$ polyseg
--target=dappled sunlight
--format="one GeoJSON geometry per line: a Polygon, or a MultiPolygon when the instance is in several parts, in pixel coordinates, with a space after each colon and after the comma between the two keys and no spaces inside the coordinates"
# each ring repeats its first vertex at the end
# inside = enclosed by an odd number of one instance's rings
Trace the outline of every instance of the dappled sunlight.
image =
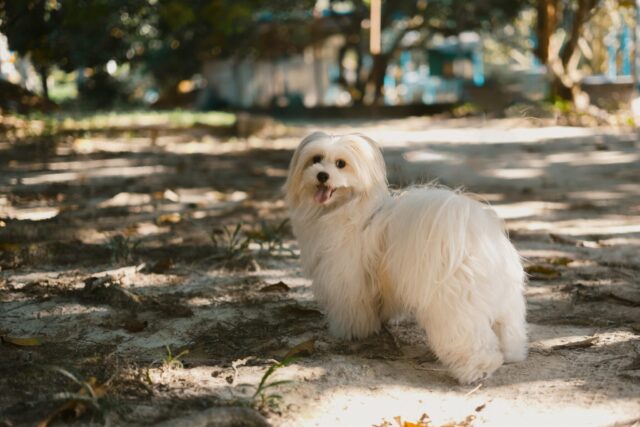
{"type": "Polygon", "coordinates": [[[153,146],[151,138],[133,138],[129,139],[121,138],[91,137],[93,138],[78,138],[74,140],[72,147],[74,152],[81,154],[88,154],[104,152],[105,153],[141,153],[152,150],[153,146]]]}
{"type": "Polygon", "coordinates": [[[137,166],[137,160],[122,157],[121,158],[99,159],[85,159],[74,161],[63,161],[59,160],[49,161],[45,163],[29,161],[12,161],[8,164],[10,169],[23,170],[36,170],[38,171],[43,169],[51,171],[79,171],[88,169],[105,168],[115,168],[137,166]]]}
{"type": "Polygon", "coordinates": [[[11,218],[11,219],[29,221],[42,221],[54,218],[60,213],[60,209],[56,207],[34,207],[19,209],[9,206],[7,207],[0,207],[0,217],[11,218]]]}
{"type": "Polygon", "coordinates": [[[475,415],[477,424],[554,425],[560,420],[598,426],[611,419],[610,403],[615,401],[615,410],[635,408],[619,375],[596,367],[601,361],[616,358],[611,369],[621,369],[633,360],[633,333],[628,329],[637,313],[635,288],[631,287],[640,239],[638,193],[633,167],[639,162],[628,143],[610,137],[606,151],[593,149],[604,129],[544,128],[474,125],[467,127],[456,121],[427,124],[424,118],[390,122],[348,123],[330,129],[331,133],[363,132],[381,141],[393,186],[436,180],[443,185],[471,192],[474,198],[489,203],[504,221],[528,271],[527,300],[531,342],[531,356],[522,363],[504,365],[478,388],[459,386],[428,352],[422,331],[413,323],[394,324],[368,340],[347,342],[332,337],[299,263],[299,249],[288,224],[274,234],[273,229],[288,216],[281,192],[293,150],[306,130],[295,124],[281,137],[208,135],[206,129],[162,132],[150,128],[109,137],[100,133],[62,140],[51,155],[31,162],[28,149],[12,160],[0,182],[6,192],[0,198],[1,233],[11,242],[0,251],[1,284],[10,290],[3,330],[23,336],[38,335],[50,341],[38,351],[49,357],[51,344],[77,364],[72,348],[95,354],[118,354],[149,375],[146,387],[154,390],[154,403],[175,393],[198,402],[227,402],[252,393],[238,384],[258,384],[270,363],[298,344],[315,337],[310,354],[277,371],[272,381],[293,381],[268,390],[284,397],[276,425],[378,425],[397,416],[414,423],[426,412],[436,426],[475,415]],[[169,346],[174,354],[187,349],[182,369],[161,367],[169,346]],[[577,345],[597,331],[598,342],[577,351],[554,350],[554,346],[577,345]],[[106,295],[90,295],[90,285],[97,278],[106,282],[106,295]],[[216,238],[240,227],[237,241],[216,238]],[[248,357],[255,358],[235,372],[231,364],[248,357]]]}
{"type": "Polygon", "coordinates": [[[602,133],[596,129],[558,126],[544,127],[531,127],[521,126],[509,129],[501,129],[490,126],[486,127],[477,127],[471,126],[463,128],[439,128],[435,126],[429,129],[407,131],[400,129],[394,130],[387,127],[376,129],[372,135],[385,147],[401,147],[407,144],[428,143],[467,144],[473,145],[480,144],[517,144],[543,142],[550,140],[564,139],[582,137],[592,137],[602,133]]]}
{"type": "Polygon", "coordinates": [[[606,246],[637,246],[640,252],[640,236],[629,236],[627,237],[621,237],[605,238],[599,239],[599,244],[606,246]]]}
{"type": "MultiPolygon", "coordinates": [[[[507,220],[511,220],[521,218],[526,218],[538,216],[552,212],[567,209],[568,205],[566,203],[534,201],[526,201],[524,202],[520,202],[504,204],[499,204],[495,203],[491,205],[493,209],[497,213],[499,217],[507,220]]],[[[517,228],[517,223],[509,223],[513,228],[517,228]]]]}
{"type": "Polygon", "coordinates": [[[44,310],[32,312],[32,318],[40,320],[41,319],[47,321],[51,318],[56,318],[60,316],[67,316],[86,315],[90,314],[97,315],[109,315],[109,309],[104,306],[97,306],[85,304],[73,303],[58,303],[53,307],[44,310]]]}
{"type": "Polygon", "coordinates": [[[573,166],[598,165],[604,165],[621,164],[638,162],[640,159],[640,155],[636,152],[608,151],[591,151],[593,152],[571,153],[560,153],[547,155],[547,159],[550,164],[567,164],[573,166]]]}
{"type": "Polygon", "coordinates": [[[118,167],[110,167],[91,169],[83,169],[82,172],[70,172],[50,173],[34,174],[21,178],[12,178],[13,184],[32,185],[38,185],[71,182],[82,182],[90,179],[111,178],[121,178],[121,179],[141,177],[147,175],[166,173],[171,170],[166,167],[157,165],[155,166],[140,166],[118,167]]]}
{"type": "Polygon", "coordinates": [[[456,157],[449,153],[442,153],[430,150],[412,150],[414,151],[409,151],[403,154],[404,159],[409,162],[436,162],[445,161],[451,164],[461,163],[461,160],[459,156],[456,160],[456,157]]]}
{"type": "Polygon", "coordinates": [[[232,125],[235,121],[235,117],[232,113],[216,112],[195,112],[191,111],[159,112],[141,110],[136,112],[122,112],[124,113],[113,112],[101,114],[94,114],[88,117],[67,117],[62,120],[62,125],[63,129],[75,129],[80,128],[90,130],[94,129],[101,130],[105,128],[128,130],[149,127],[182,127],[187,128],[199,124],[203,124],[211,126],[227,126],[232,125]]]}
{"type": "Polygon", "coordinates": [[[500,168],[498,169],[494,169],[487,172],[488,175],[498,178],[509,179],[525,179],[538,178],[544,175],[544,171],[542,169],[526,168],[500,168]]]}
{"type": "Polygon", "coordinates": [[[276,150],[294,150],[297,145],[300,141],[301,136],[297,137],[287,136],[273,139],[269,138],[257,138],[253,137],[243,138],[232,138],[225,140],[218,139],[220,138],[204,136],[201,141],[166,141],[160,140],[157,145],[167,153],[184,154],[219,154],[242,153],[252,149],[261,150],[261,149],[276,150]]]}
{"type": "Polygon", "coordinates": [[[589,190],[585,191],[571,191],[566,194],[569,199],[579,200],[596,201],[594,202],[602,201],[615,200],[622,199],[628,197],[627,193],[622,191],[618,192],[612,191],[608,191],[589,190]]]}
{"type": "Polygon", "coordinates": [[[519,250],[520,255],[525,259],[531,258],[552,259],[560,259],[565,258],[571,260],[571,265],[579,260],[574,260],[575,255],[573,252],[569,251],[554,249],[537,249],[527,248],[519,250]]]}
{"type": "MultiPolygon", "coordinates": [[[[423,414],[427,414],[436,426],[454,422],[460,423],[470,416],[474,417],[477,423],[485,425],[510,425],[538,427],[542,425],[563,425],[600,426],[607,423],[611,418],[610,409],[605,405],[593,405],[588,409],[564,399],[559,401],[540,397],[535,403],[522,399],[522,395],[527,394],[526,388],[520,388],[516,393],[500,392],[499,387],[491,398],[482,387],[474,393],[472,386],[467,390],[458,390],[457,386],[450,390],[433,388],[426,385],[424,387],[392,385],[385,381],[379,384],[375,381],[368,387],[356,387],[347,385],[337,386],[317,397],[312,406],[305,404],[305,410],[299,414],[305,425],[313,426],[344,425],[354,426],[363,425],[380,425],[385,420],[394,425],[396,417],[400,417],[403,421],[416,423],[423,414]]],[[[568,387],[561,381],[533,381],[528,387],[557,387],[577,400],[581,398],[578,384],[574,387],[568,387]]],[[[314,394],[302,392],[302,398],[312,398],[314,394]]]]}
{"type": "Polygon", "coordinates": [[[514,221],[510,223],[510,228],[531,231],[564,234],[574,236],[588,236],[595,235],[602,236],[618,234],[635,233],[640,233],[640,222],[637,217],[633,216],[623,217],[617,216],[603,218],[581,219],[579,218],[566,220],[546,221],[538,221],[534,220],[526,221],[514,221]]]}
{"type": "Polygon", "coordinates": [[[148,194],[130,193],[126,192],[122,192],[117,194],[111,198],[103,201],[98,204],[98,207],[102,208],[113,207],[133,206],[144,205],[149,204],[152,200],[152,196],[148,194]]]}

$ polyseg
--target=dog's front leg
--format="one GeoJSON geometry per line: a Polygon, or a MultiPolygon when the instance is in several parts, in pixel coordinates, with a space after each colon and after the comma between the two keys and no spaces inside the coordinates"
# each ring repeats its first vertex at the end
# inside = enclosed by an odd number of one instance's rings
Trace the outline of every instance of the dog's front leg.
{"type": "Polygon", "coordinates": [[[379,298],[372,284],[366,283],[365,273],[353,271],[346,275],[344,271],[330,279],[325,277],[323,281],[314,281],[314,290],[318,299],[327,313],[330,331],[332,335],[346,339],[358,339],[366,337],[379,331],[381,324],[379,313],[379,298]]]}

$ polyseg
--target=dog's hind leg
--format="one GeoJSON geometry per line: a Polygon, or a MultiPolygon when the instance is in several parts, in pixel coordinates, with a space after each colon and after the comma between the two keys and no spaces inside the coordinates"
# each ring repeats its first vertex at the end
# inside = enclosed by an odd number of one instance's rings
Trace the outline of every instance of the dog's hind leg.
{"type": "Polygon", "coordinates": [[[517,296],[510,303],[507,310],[497,320],[494,326],[494,329],[500,341],[500,347],[504,356],[504,359],[506,363],[523,361],[527,357],[528,349],[528,342],[526,328],[526,309],[524,300],[521,296],[517,296]]]}
{"type": "Polygon", "coordinates": [[[470,305],[452,304],[447,304],[440,301],[433,301],[429,308],[417,313],[418,321],[426,331],[429,344],[436,355],[458,381],[464,384],[472,383],[489,376],[502,365],[504,359],[498,338],[492,329],[488,318],[476,311],[470,305]]]}

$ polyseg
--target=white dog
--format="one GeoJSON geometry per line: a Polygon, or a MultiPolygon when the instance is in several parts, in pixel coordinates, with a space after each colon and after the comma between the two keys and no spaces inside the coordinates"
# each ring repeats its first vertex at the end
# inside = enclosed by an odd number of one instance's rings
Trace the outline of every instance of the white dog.
{"type": "Polygon", "coordinates": [[[314,294],[327,313],[331,332],[346,339],[366,337],[379,331],[382,322],[399,313],[412,313],[426,332],[428,342],[437,356],[461,383],[470,383],[489,376],[504,363],[525,360],[527,353],[524,290],[525,276],[519,256],[507,237],[502,223],[488,206],[452,191],[433,187],[416,187],[394,196],[389,192],[383,156],[376,143],[361,135],[330,136],[317,131],[304,139],[294,153],[285,186],[286,198],[294,233],[299,241],[304,272],[312,279],[314,294]]]}

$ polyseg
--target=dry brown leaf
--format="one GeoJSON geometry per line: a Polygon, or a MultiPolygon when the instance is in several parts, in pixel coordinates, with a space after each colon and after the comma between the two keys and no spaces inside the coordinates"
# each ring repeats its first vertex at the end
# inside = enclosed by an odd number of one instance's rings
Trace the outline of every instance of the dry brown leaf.
{"type": "Polygon", "coordinates": [[[164,272],[172,268],[173,268],[174,264],[173,260],[168,257],[166,257],[161,259],[156,262],[151,266],[150,267],[145,269],[148,272],[159,274],[164,272]]]}
{"type": "Polygon", "coordinates": [[[129,319],[124,322],[122,326],[123,328],[129,332],[134,333],[140,332],[145,329],[148,325],[148,323],[149,322],[133,318],[135,319],[129,319]]]}
{"type": "Polygon", "coordinates": [[[459,422],[455,421],[443,424],[441,427],[472,427],[476,417],[475,415],[468,415],[465,419],[465,420],[459,422]]]}
{"type": "Polygon", "coordinates": [[[555,278],[560,276],[560,272],[555,268],[539,264],[533,264],[525,267],[525,272],[534,278],[542,279],[546,279],[555,278]]]}
{"type": "Polygon", "coordinates": [[[172,213],[168,214],[163,214],[159,216],[156,220],[157,225],[162,225],[175,224],[180,222],[181,221],[181,217],[179,213],[172,213]]]}
{"type": "Polygon", "coordinates": [[[15,346],[26,347],[38,346],[43,343],[37,338],[33,337],[25,337],[19,338],[21,337],[4,336],[0,336],[0,340],[4,343],[10,344],[15,346]]]}
{"type": "Polygon", "coordinates": [[[566,266],[571,263],[574,262],[574,259],[566,257],[554,257],[556,258],[551,258],[547,261],[551,264],[554,265],[562,266],[566,266]]]}
{"type": "Polygon", "coordinates": [[[280,282],[262,287],[259,292],[288,292],[291,288],[283,282],[281,280],[280,282]]]}

